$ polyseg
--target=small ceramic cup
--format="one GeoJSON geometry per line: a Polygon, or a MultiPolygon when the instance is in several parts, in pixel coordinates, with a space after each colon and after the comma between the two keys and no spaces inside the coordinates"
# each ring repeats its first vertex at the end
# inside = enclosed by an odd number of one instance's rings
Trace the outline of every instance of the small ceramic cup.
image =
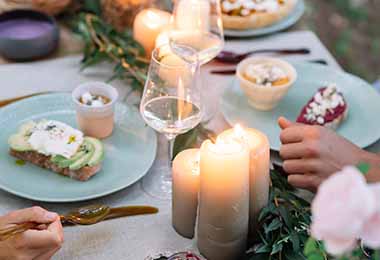
{"type": "Polygon", "coordinates": [[[237,70],[236,75],[239,81],[241,89],[243,90],[248,98],[249,104],[255,108],[259,110],[268,111],[274,109],[280,102],[285,96],[291,87],[297,79],[297,73],[294,67],[289,63],[283,60],[275,58],[255,57],[245,59],[237,65],[237,70]],[[289,80],[286,84],[275,86],[270,87],[257,84],[249,80],[244,76],[247,66],[252,64],[272,64],[277,66],[284,70],[288,76],[289,80]]]}
{"type": "Polygon", "coordinates": [[[89,136],[101,139],[105,138],[111,135],[113,131],[114,125],[114,112],[115,104],[118,98],[118,93],[116,89],[110,85],[102,82],[89,82],[79,85],[72,93],[72,98],[76,108],[77,116],[77,122],[80,128],[86,136],[89,136]],[[104,96],[110,99],[110,102],[100,107],[94,107],[86,105],[80,102],[81,97],[85,92],[89,92],[93,95],[99,95],[104,96]]]}
{"type": "Polygon", "coordinates": [[[55,18],[34,10],[13,10],[0,14],[0,51],[1,55],[8,59],[18,61],[28,61],[47,56],[58,48],[60,31],[55,18]]]}

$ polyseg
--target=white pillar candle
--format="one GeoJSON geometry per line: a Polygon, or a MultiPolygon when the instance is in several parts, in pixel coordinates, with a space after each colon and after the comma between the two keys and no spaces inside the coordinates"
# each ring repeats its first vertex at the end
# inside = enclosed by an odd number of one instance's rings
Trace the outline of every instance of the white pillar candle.
{"type": "Polygon", "coordinates": [[[176,231],[181,235],[188,238],[194,238],[194,233],[198,204],[199,180],[199,149],[190,149],[183,151],[176,156],[173,162],[172,177],[173,175],[172,202],[172,224],[176,231]]]}
{"type": "Polygon", "coordinates": [[[199,212],[197,242],[200,252],[209,260],[224,260],[238,259],[243,254],[246,247],[246,243],[248,231],[249,209],[249,150],[247,146],[236,142],[232,143],[225,143],[220,141],[215,144],[208,140],[201,145],[200,160],[200,191],[199,212]]]}
{"type": "Polygon", "coordinates": [[[170,13],[160,10],[151,8],[140,11],[142,12],[138,13],[135,19],[133,27],[133,35],[134,39],[142,45],[145,50],[147,56],[150,57],[151,53],[155,47],[156,41],[157,36],[163,31],[169,27],[171,17],[170,13]]]}
{"type": "Polygon", "coordinates": [[[270,147],[268,139],[264,134],[257,130],[248,128],[243,129],[242,127],[237,126],[233,129],[229,129],[218,136],[218,140],[223,140],[224,142],[235,141],[248,144],[250,149],[250,224],[250,240],[254,240],[257,233],[257,229],[258,217],[261,209],[267,205],[268,201],[270,181],[270,147]]]}

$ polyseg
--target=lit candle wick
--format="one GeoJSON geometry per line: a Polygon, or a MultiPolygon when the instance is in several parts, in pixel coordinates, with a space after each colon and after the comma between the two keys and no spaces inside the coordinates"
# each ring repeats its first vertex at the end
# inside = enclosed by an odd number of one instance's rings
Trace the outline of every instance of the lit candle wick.
{"type": "Polygon", "coordinates": [[[234,128],[234,135],[238,138],[244,138],[246,135],[246,133],[242,126],[239,124],[237,124],[234,128]]]}

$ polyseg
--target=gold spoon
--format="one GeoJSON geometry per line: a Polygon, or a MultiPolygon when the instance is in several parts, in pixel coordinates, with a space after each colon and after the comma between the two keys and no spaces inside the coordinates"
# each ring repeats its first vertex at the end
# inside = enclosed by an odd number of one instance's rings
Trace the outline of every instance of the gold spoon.
{"type": "Polygon", "coordinates": [[[3,107],[10,104],[15,102],[18,101],[31,97],[39,95],[47,94],[52,93],[47,91],[48,92],[41,92],[33,94],[22,96],[17,97],[5,100],[0,100],[0,107],[3,107]]]}
{"type": "MultiPolygon", "coordinates": [[[[149,206],[130,206],[114,208],[111,208],[105,205],[97,204],[83,207],[69,213],[65,215],[60,216],[62,224],[87,225],[91,225],[96,224],[104,220],[136,215],[150,214],[154,214],[158,212],[157,208],[149,206]]],[[[0,230],[0,241],[6,240],[13,236],[24,232],[28,230],[37,228],[40,224],[32,222],[28,222],[22,224],[16,225],[0,230]]]]}

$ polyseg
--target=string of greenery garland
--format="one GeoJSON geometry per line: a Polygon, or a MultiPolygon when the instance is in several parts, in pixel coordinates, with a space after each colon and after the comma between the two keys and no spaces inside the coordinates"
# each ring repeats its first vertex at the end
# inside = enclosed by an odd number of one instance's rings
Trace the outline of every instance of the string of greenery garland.
{"type": "MultiPolygon", "coordinates": [[[[286,177],[281,168],[271,171],[272,184],[270,190],[270,199],[268,205],[261,212],[259,217],[260,227],[256,243],[247,252],[245,260],[302,260],[306,259],[313,260],[323,260],[328,258],[322,243],[309,238],[309,228],[311,221],[310,203],[299,196],[294,188],[288,184],[286,177]]],[[[130,31],[118,32],[101,18],[99,3],[95,1],[82,1],[82,10],[70,15],[68,20],[72,29],[82,37],[85,44],[82,63],[82,70],[104,61],[114,63],[114,74],[110,76],[110,81],[117,78],[126,80],[133,89],[141,92],[143,89],[149,63],[142,48],[133,38],[130,31]]],[[[193,130],[176,138],[174,150],[174,155],[185,149],[196,146],[205,139],[214,139],[215,133],[207,129],[204,125],[200,124],[193,130]]],[[[365,250],[358,249],[353,254],[354,259],[363,259],[366,255],[365,250]]]]}

